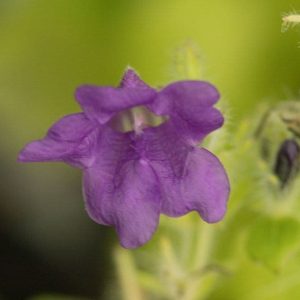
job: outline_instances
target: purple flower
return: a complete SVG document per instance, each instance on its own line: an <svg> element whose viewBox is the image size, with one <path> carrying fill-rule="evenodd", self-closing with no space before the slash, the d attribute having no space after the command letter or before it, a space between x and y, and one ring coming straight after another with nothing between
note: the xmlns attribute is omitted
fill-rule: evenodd
<svg viewBox="0 0 300 300"><path fill-rule="evenodd" d="M197 145L208 133L222 126L223 118L220 112L212 106L219 100L219 93L211 84L201 81L181 81L173 83L158 91L145 84L132 69L127 69L119 87L100 87L87 85L79 87L76 92L76 98L84 112L65 116L50 128L45 138L28 144L19 154L19 161L25 162L48 161L62 161L83 170L83 185L86 209L89 215L95 222L105 225L115 226L122 246L126 248L134 248L140 246L148 241L158 226L160 212L172 217L182 216L193 210L197 211L205 222L214 223L223 218L229 193L229 182L222 164L213 154ZM167 119L158 126L146 126L144 118L135 118L134 129L123 132L117 129L123 117L134 107L143 107L158 116L163 116Z"/></svg>

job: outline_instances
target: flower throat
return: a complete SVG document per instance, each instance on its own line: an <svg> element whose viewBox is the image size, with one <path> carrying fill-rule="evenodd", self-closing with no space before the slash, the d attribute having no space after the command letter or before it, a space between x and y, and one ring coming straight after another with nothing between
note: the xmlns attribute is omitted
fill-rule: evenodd
<svg viewBox="0 0 300 300"><path fill-rule="evenodd" d="M115 130L121 132L127 132L134 131L138 135L142 134L143 130L148 127L157 127L169 118L165 116L159 116L154 114L144 106L138 106L121 112L116 114L109 123L109 126Z"/></svg>

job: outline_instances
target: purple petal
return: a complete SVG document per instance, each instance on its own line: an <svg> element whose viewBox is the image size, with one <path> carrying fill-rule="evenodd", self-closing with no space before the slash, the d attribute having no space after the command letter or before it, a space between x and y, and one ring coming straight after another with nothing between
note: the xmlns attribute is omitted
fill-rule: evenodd
<svg viewBox="0 0 300 300"><path fill-rule="evenodd" d="M226 205L229 194L229 183L228 178L222 165L218 159L210 152L202 148L198 148L188 144L174 131L172 132L171 124L164 124L164 126L153 128L145 133L148 147L146 154L160 182L162 193L162 208L161 212L173 217L177 216L181 216L193 210L198 211L202 218L208 222L216 222L222 219L226 211Z"/></svg>
<svg viewBox="0 0 300 300"><path fill-rule="evenodd" d="M158 96L151 106L154 112L160 115L165 114L179 113L182 107L191 111L193 110L188 107L190 106L194 107L199 107L203 108L213 106L217 102L220 97L219 93L215 87L209 83L202 81L178 81L167 86L160 91Z"/></svg>
<svg viewBox="0 0 300 300"><path fill-rule="evenodd" d="M134 69L130 68L128 68L125 72L121 81L120 86L120 87L125 88L140 88L149 89L150 87L142 80L141 79Z"/></svg>
<svg viewBox="0 0 300 300"><path fill-rule="evenodd" d="M98 223L106 225L114 225L119 235L120 241L123 247L128 248L134 248L140 246L148 241L156 229L159 221L160 205L160 192L156 178L153 171L146 161L138 159L132 159L135 153L130 146L130 141L128 136L110 132L99 147L99 154L97 162L92 167L85 170L84 175L84 191L86 204L86 208L91 218Z"/></svg>
<svg viewBox="0 0 300 300"><path fill-rule="evenodd" d="M201 216L206 222L211 223L218 222L224 217L229 193L229 183L224 168L218 159L211 153L203 148L199 149L196 148L190 152L185 163L185 169L181 178L164 177L160 176L161 183L164 191L164 198L162 204L162 212L170 216L180 216L194 210L199 212ZM157 164L154 168L157 174L161 171L162 166Z"/></svg>
<svg viewBox="0 0 300 300"><path fill-rule="evenodd" d="M77 113L69 115L62 118L53 125L48 131L48 136L58 141L63 141L78 142L93 130L96 124L92 122L86 117L84 113Z"/></svg>
<svg viewBox="0 0 300 300"><path fill-rule="evenodd" d="M94 131L95 127L93 123L85 117L84 113L79 113L66 116L61 119L50 128L45 138L27 144L22 150L19 155L18 160L22 162L32 162L55 161L64 161L76 166L86 166L91 158L91 152L92 146L96 137Z"/></svg>
<svg viewBox="0 0 300 300"><path fill-rule="evenodd" d="M84 111L91 120L96 120L101 124L106 123L116 112L136 106L150 103L156 95L156 91L145 84L139 78L132 70L128 70L125 74L121 83L121 87L116 88L112 87L102 87L87 85L77 88L75 96Z"/></svg>
<svg viewBox="0 0 300 300"><path fill-rule="evenodd" d="M197 81L181 81L169 85L159 92L158 95L152 103L148 106L153 112L159 115L169 115L171 120L181 133L183 135L185 135L193 140L199 140L212 131L222 126L224 120L222 114L216 109L212 107L219 98L219 94L215 87L207 82Z"/></svg>

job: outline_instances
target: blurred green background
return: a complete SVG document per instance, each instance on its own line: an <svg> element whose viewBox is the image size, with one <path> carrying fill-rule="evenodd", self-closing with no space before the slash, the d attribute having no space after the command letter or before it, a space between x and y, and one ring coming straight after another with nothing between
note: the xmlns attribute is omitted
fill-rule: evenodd
<svg viewBox="0 0 300 300"><path fill-rule="evenodd" d="M251 1L235 0L220 1L184 0L126 0L0 0L0 72L1 190L0 215L0 298L7 299L24 299L32 295L47 292L63 293L93 298L103 295L104 291L114 280L111 250L116 241L113 229L95 225L87 216L83 208L80 172L67 166L58 164L20 164L16 162L17 153L28 141L42 137L50 125L62 116L80 110L73 97L75 88L82 83L90 83L102 85L116 85L127 65L133 66L147 83L156 86L161 86L174 78L172 63L175 49L188 39L193 40L199 47L203 64L203 78L212 81L219 89L230 106L232 123L254 112L258 104L264 101L271 103L284 99L297 98L300 87L300 67L299 30L293 29L281 34L281 14L300 7L300 1L272 0L255 0ZM238 299L232 294L232 299Z"/></svg>

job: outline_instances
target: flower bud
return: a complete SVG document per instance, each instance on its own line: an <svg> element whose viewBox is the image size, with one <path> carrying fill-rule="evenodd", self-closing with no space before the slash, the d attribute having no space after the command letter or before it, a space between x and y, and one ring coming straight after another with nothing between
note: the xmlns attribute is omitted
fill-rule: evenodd
<svg viewBox="0 0 300 300"><path fill-rule="evenodd" d="M295 140L285 140L280 147L278 152L276 161L274 169L274 173L276 174L280 181L283 188L295 175L296 175L299 169L300 148L298 144Z"/></svg>
<svg viewBox="0 0 300 300"><path fill-rule="evenodd" d="M280 103L276 106L266 111L260 121L257 129L255 135L259 142L259 147L260 153L263 159L269 166L270 170L272 170L280 182L282 187L286 186L297 174L299 168L300 142L300 101L289 101Z"/></svg>

